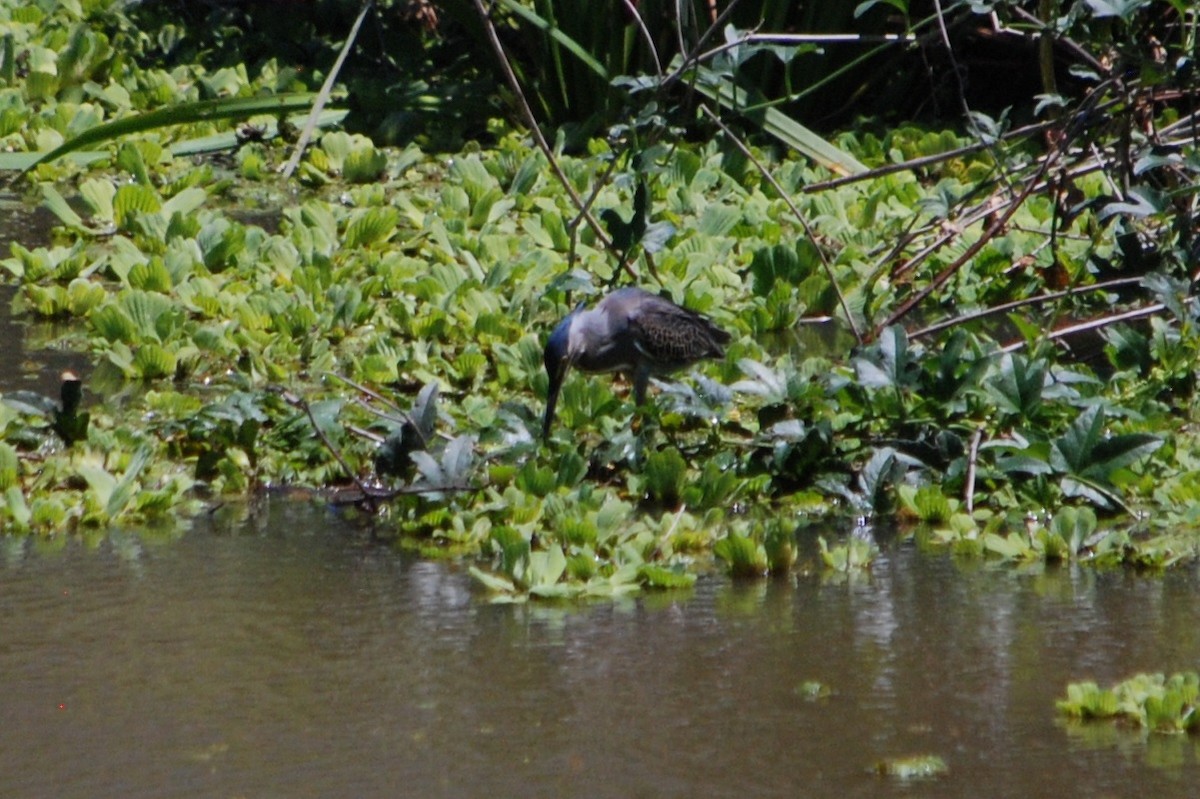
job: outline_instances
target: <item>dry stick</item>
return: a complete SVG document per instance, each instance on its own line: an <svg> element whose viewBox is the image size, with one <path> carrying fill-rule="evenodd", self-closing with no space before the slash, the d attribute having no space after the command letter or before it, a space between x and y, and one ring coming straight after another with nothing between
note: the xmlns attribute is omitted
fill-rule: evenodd
<svg viewBox="0 0 1200 799"><path fill-rule="evenodd" d="M984 430L982 424L973 434L969 450L967 472L965 478L965 486L964 503L967 514L973 513L973 502L975 490L975 480L978 451Z"/></svg>
<svg viewBox="0 0 1200 799"><path fill-rule="evenodd" d="M934 0L934 4L937 26L957 84L959 101L965 118L970 129L981 142L985 144L997 164L1001 164L1002 160L995 147L995 140L988 141L976 122L965 96L965 86L962 72L950 41L941 0ZM1001 168L1000 173L1001 179L1010 193L1013 191L1013 186L1006 172Z"/></svg>
<svg viewBox="0 0 1200 799"><path fill-rule="evenodd" d="M1051 302L1070 296L1140 283L1141 277L1116 278L1115 279L1099 283L1017 300L948 319L909 333L909 338L913 339L939 332L944 329L967 323L1028 305L1033 305Z"/></svg>
<svg viewBox="0 0 1200 799"><path fill-rule="evenodd" d="M612 242L605 232L602 226L588 210L562 169L538 124L526 97L507 57L490 16L482 0L473 0L485 31L510 88L513 92L522 115L536 144L545 156L553 172L583 217L588 223L605 249L611 249ZM626 269L633 280L638 278L626 264Z"/></svg>
<svg viewBox="0 0 1200 799"><path fill-rule="evenodd" d="M477 490L474 486L459 483L442 486L417 486L411 485L385 489L381 488L369 488L364 497L375 510L377 500L389 500L399 496L441 493L459 493ZM336 496L329 501L335 505L358 505L358 499L340 500Z"/></svg>
<svg viewBox="0 0 1200 799"><path fill-rule="evenodd" d="M975 143L941 153L883 166L852 175L843 176L826 181L808 184L798 190L802 193L814 193L899 172L909 171L961 157L983 150L988 149L988 145L982 142ZM1042 132L1058 123L1046 122L1024 126L1004 134L1003 139L1020 138Z"/></svg>
<svg viewBox="0 0 1200 799"><path fill-rule="evenodd" d="M847 321L859 345L864 342L847 301L833 272L832 267L821 248L817 243L815 235L806 220L788 194L773 176L751 151L719 118L707 105L703 104L699 107L726 135L734 144L754 165L777 192L804 229L806 234L813 243L832 286L834 288Z"/></svg>
<svg viewBox="0 0 1200 799"><path fill-rule="evenodd" d="M700 37L693 49L683 57L678 68L661 81L664 88L678 81L691 65L702 60L702 48L710 37L718 30L720 25L730 16L741 0L732 0ZM682 18L677 9L677 17L682 27ZM683 49L681 45L680 52L683 55ZM682 46L682 34L680 36Z"/></svg>
<svg viewBox="0 0 1200 799"><path fill-rule="evenodd" d="M303 130L293 150L292 155L282 171L283 178L290 178L297 167L315 129L318 119L329 97L336 79L355 40L365 17L374 0L366 0L338 56L319 93Z"/></svg>
<svg viewBox="0 0 1200 799"><path fill-rule="evenodd" d="M958 150L886 167L866 173L837 179L819 184L810 184L798 190L804 193L842 185L874 175L903 171L906 166L930 160L938 161ZM1008 205L1013 200L1002 200L999 205L993 204L997 195L992 194L982 203L962 213L958 218L956 225L958 229L964 229ZM943 246L959 235L957 231L943 233L906 261L894 271L894 276L912 270ZM1069 168L1064 174L1073 180L1102 169L1102 164L1096 160L1079 166ZM926 232L927 228L922 229L897 242L892 253L898 253L911 242ZM1047 188L1048 184L1040 183L1034 186L1035 192ZM962 150L976 150L983 149L982 145L973 145ZM1021 130L1028 133L1034 128L1050 127L1048 125L1039 125ZM934 220L934 224L940 224L940 220ZM1095 157L1099 160L1100 154L1096 153Z"/></svg>
<svg viewBox="0 0 1200 799"><path fill-rule="evenodd" d="M912 271L944 246L960 236L963 231L983 219L993 214L998 210L1011 204L1012 200L1000 200L998 204L988 204L998 196L993 194L984 202L972 209L968 209L952 224L950 220L938 219L932 220L931 225L942 226L944 222L946 229L931 242L895 268L892 273L893 279ZM911 237L913 241L929 228L923 228Z"/></svg>
<svg viewBox="0 0 1200 799"><path fill-rule="evenodd" d="M926 286L914 294L876 328L875 335L885 328L895 323L946 282L964 265L968 262L992 239L997 236L1031 193L1038 182L1060 154L1056 152L1044 160L1038 171L1002 215L996 218L976 241L971 244L962 255L944 269Z"/></svg>
<svg viewBox="0 0 1200 799"><path fill-rule="evenodd" d="M1056 330L1049 333L1046 338L1051 341L1058 340L1077 333L1104 328L1110 325L1154 315L1166 309L1166 305L1162 303L1156 303L1149 306L1091 320ZM1004 353L1011 353L1021 349L1026 346L1026 342L1020 341L1002 347L1000 351Z"/></svg>
<svg viewBox="0 0 1200 799"><path fill-rule="evenodd" d="M333 378L353 388L360 393L365 394L378 401L394 409L396 413L404 417L406 420L411 421L403 410L397 404L371 389L335 372L324 372L325 376Z"/></svg>
<svg viewBox="0 0 1200 799"><path fill-rule="evenodd" d="M352 481L363 494L373 512L377 508L373 489L364 484L343 458L338 450L323 432L316 420L309 403L305 399L286 391L282 396L285 401L294 406L302 409L309 419L314 430L322 442Z"/></svg>
<svg viewBox="0 0 1200 799"><path fill-rule="evenodd" d="M322 442L362 494L372 511L378 508L377 501L389 499L402 495L461 492L473 490L472 486L459 483L442 486L404 486L386 489L365 485L350 468L337 449L320 428L308 402L302 398L289 392L283 392L282 397L288 404L302 409L307 415L314 430Z"/></svg>
<svg viewBox="0 0 1200 799"><path fill-rule="evenodd" d="M635 0L623 0L624 5L628 13L633 17L640 32L645 40L654 61L656 70L656 77L662 78L663 70L660 58L652 36L638 10Z"/></svg>

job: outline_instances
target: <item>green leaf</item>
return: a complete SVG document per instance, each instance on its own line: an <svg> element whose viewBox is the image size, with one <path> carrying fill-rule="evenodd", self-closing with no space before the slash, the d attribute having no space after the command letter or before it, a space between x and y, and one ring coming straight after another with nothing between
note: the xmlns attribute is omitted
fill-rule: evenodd
<svg viewBox="0 0 1200 799"><path fill-rule="evenodd" d="M161 212L169 218L175 213L190 214L202 205L208 198L207 192L203 189L195 187L190 187L179 192L162 204Z"/></svg>
<svg viewBox="0 0 1200 799"><path fill-rule="evenodd" d="M395 233L399 219L399 213L393 206L373 207L355 215L345 231L344 244L345 248L368 247L376 243L387 241Z"/></svg>
<svg viewBox="0 0 1200 799"><path fill-rule="evenodd" d="M20 462L16 451L8 442L0 441L0 489L7 490L17 485L20 473Z"/></svg>
<svg viewBox="0 0 1200 799"><path fill-rule="evenodd" d="M1022 355L1016 354L1005 354L1001 360L998 374L984 385L986 392L1000 410L1027 420L1032 419L1040 407L1047 374L1046 363L1040 360L1031 361Z"/></svg>
<svg viewBox="0 0 1200 799"><path fill-rule="evenodd" d="M737 577L757 577L767 574L768 566L766 554L762 547L750 538L731 531L723 538L717 541L713 548L714 554L725 562L732 576Z"/></svg>
<svg viewBox="0 0 1200 799"><path fill-rule="evenodd" d="M1025 559L1031 556L1032 551L1027 541L1017 534L1012 534L1004 536L988 532L981 537L985 550L1006 559L1013 560Z"/></svg>
<svg viewBox="0 0 1200 799"><path fill-rule="evenodd" d="M1079 415L1064 434L1053 442L1050 455L1050 463L1060 472L1082 475L1090 466L1094 466L1093 452L1101 439L1105 418L1100 406L1091 406Z"/></svg>
<svg viewBox="0 0 1200 799"><path fill-rule="evenodd" d="M131 213L153 213L161 210L161 200L156 192L152 187L142 184L127 184L122 186L117 190L113 203L114 219L119 226L123 225Z"/></svg>
<svg viewBox="0 0 1200 799"><path fill-rule="evenodd" d="M1082 476L1108 480L1115 471L1138 461L1160 448L1164 442L1159 436L1146 433L1133 433L1109 437L1097 443L1092 452L1091 462L1082 473Z"/></svg>
<svg viewBox="0 0 1200 799"><path fill-rule="evenodd" d="M28 527L32 517L32 513L20 488L16 486L11 486L5 490L5 500L8 511L12 518L15 525L18 529L24 529Z"/></svg>
<svg viewBox="0 0 1200 799"><path fill-rule="evenodd" d="M527 563L524 573L523 584L531 590L540 589L555 585L566 571L567 560L562 549L556 545L547 550L532 551L528 554Z"/></svg>
<svg viewBox="0 0 1200 799"><path fill-rule="evenodd" d="M696 575L691 573L673 570L652 564L641 564L637 569L638 578L646 587L660 589L672 589L687 588L693 586L696 580Z"/></svg>
<svg viewBox="0 0 1200 799"><path fill-rule="evenodd" d="M517 593L516 587L511 581L507 579L482 570L475 566L470 566L469 571L470 575L483 585L487 589L496 593L509 594Z"/></svg>
<svg viewBox="0 0 1200 799"><path fill-rule="evenodd" d="M51 184L43 184L42 189L44 204L61 222L69 227L80 229L85 229L82 218L71 208L59 192Z"/></svg>

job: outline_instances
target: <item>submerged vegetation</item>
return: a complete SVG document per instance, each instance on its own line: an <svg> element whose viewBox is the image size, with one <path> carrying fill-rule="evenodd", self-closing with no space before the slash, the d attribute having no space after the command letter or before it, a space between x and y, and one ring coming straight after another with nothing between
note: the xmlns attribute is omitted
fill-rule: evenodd
<svg viewBox="0 0 1200 799"><path fill-rule="evenodd" d="M177 118L171 127L131 128L82 159L45 159L14 183L57 217L52 242L13 246L0 268L18 286L15 313L64 323L65 337L90 353L96 375L129 387L120 404L93 397L85 424L66 435L52 405L8 396L0 407L0 523L7 532L45 534L194 513L206 504L281 484L340 488L332 497L376 516L375 530L424 551L482 556L471 573L502 598L585 596L687 586L713 557L739 577L784 572L807 565L848 577L867 568L878 550L857 537L804 550L795 532L816 518L901 519L922 544L968 556L1162 568L1200 555L1200 446L1193 431L1200 311L1194 301L1196 140L1193 9L1155 17L1140 4L1083 4L1053 26L1072 46L1077 93L1044 95L1035 110L1043 119L1017 131L1005 115L971 114L967 133L865 121L825 142L772 116L752 147L739 134L737 81L780 49L729 27L719 53L606 82L624 88L609 134L543 148L502 119L480 120L491 146L465 145L453 154L380 146L362 133L318 132L291 180L276 174L292 153L294 118ZM165 35L132 28L117 2L0 5L0 140L12 154L47 153L105 122L168 106L316 90L309 77L267 59L255 68L151 65ZM707 315L734 336L725 359L669 385L637 416L624 383L575 374L565 383L551 440L539 442L545 334L579 300L633 280ZM501 18L528 36L552 35L528 23L531 11ZM1135 44L1153 27L1165 53L1143 53ZM816 160L780 154L782 140ZM1070 37L1091 30L1094 53ZM684 77L699 91L678 96Z"/></svg>

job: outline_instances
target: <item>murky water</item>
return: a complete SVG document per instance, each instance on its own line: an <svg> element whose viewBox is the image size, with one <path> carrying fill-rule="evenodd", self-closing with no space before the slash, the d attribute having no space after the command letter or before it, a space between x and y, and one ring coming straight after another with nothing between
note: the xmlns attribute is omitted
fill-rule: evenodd
<svg viewBox="0 0 1200 799"><path fill-rule="evenodd" d="M1086 570L1023 571L975 566L890 545L870 578L838 585L811 578L744 585L709 576L689 592L580 606L491 606L456 565L417 560L375 542L325 510L269 501L251 524L208 522L170 542L117 534L93 549L74 541L52 551L25 541L0 538L0 797L320 796L859 797L1184 797L1196 795L1200 744L1186 738L1151 738L1099 728L1077 733L1055 722L1054 701L1072 679L1114 681L1141 670L1190 670L1200 665L1200 580L1194 570L1152 578ZM867 773L880 757L937 753L951 768L943 779L905 785ZM799 689L809 679L832 686L833 697L810 702Z"/></svg>
<svg viewBox="0 0 1200 799"><path fill-rule="evenodd" d="M832 584L815 577L747 584L706 576L692 591L580 606L491 606L458 565L417 560L383 545L323 508L267 499L249 523L208 519L169 541L117 531L96 545L0 538L0 797L559 797L1192 797L1200 780L1200 741L1060 725L1053 704L1071 680L1112 682L1138 672L1200 668L1200 575L1195 568L1158 577L1069 569L1024 571L917 554L910 545L888 546L870 578ZM5 313L13 289L0 288L0 391L29 388L55 396L62 368L86 372L86 357L38 344L55 333ZM904 784L869 773L879 759L913 754L942 756L951 772L939 780ZM0 223L0 253L13 235L31 247L45 241L49 219L22 205ZM833 696L812 702L801 688L810 680L830 686Z"/></svg>

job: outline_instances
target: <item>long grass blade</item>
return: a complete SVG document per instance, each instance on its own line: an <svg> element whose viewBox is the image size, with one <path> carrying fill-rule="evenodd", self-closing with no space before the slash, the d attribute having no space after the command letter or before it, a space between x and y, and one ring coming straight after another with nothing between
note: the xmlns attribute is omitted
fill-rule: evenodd
<svg viewBox="0 0 1200 799"><path fill-rule="evenodd" d="M867 171L867 167L853 157L773 107L752 108L748 94L727 79L710 72L702 71L702 79L695 83L696 90L728 110L742 114L759 122L764 130L787 145L838 175L852 175Z"/></svg>
<svg viewBox="0 0 1200 799"><path fill-rule="evenodd" d="M556 26L530 9L512 0L498 0L499 4L512 13L541 30L568 50L597 75L604 80L608 80L609 76L604 66L587 52L582 46Z"/></svg>
<svg viewBox="0 0 1200 799"><path fill-rule="evenodd" d="M328 100L337 77L356 39L364 19L373 4L373 0L365 1L331 69L318 94L303 130L282 173L285 178L290 178L297 166L318 123L319 116Z"/></svg>
<svg viewBox="0 0 1200 799"><path fill-rule="evenodd" d="M244 118L262 114L278 115L304 111L312 106L317 95L313 93L289 93L249 98L223 98L176 105L133 116L125 117L87 130L38 158L21 171L26 172L43 163L49 163L63 156L91 145L112 140L122 136L172 125L214 120Z"/></svg>

